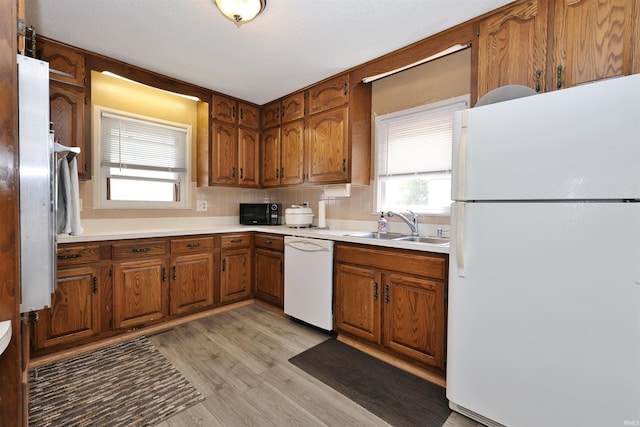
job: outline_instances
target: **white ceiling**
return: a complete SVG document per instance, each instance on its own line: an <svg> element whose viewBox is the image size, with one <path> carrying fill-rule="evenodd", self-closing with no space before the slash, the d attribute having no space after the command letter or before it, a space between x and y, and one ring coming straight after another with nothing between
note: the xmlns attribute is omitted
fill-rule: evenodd
<svg viewBox="0 0 640 427"><path fill-rule="evenodd" d="M212 0L25 0L26 23L33 26L38 34L169 76L261 105L330 76L393 51L508 3L514 0L267 0L266 10L253 21L238 28L218 11Z"/></svg>

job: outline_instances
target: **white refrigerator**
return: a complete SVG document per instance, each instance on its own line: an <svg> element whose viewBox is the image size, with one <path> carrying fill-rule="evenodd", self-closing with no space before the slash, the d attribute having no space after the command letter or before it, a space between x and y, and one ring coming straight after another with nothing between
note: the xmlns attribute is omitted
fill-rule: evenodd
<svg viewBox="0 0 640 427"><path fill-rule="evenodd" d="M454 138L448 321L447 394L452 409L488 425L526 426L640 426L640 75L632 75L457 112L454 117Z"/></svg>

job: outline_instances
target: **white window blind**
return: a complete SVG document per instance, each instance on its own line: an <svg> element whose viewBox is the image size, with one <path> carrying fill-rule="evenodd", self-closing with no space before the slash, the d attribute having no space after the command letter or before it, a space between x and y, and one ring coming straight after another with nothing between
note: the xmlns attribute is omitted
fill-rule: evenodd
<svg viewBox="0 0 640 427"><path fill-rule="evenodd" d="M187 130L163 124L126 117L102 111L101 116L101 134L100 138L101 154L101 166L129 169L184 173L187 172L186 150Z"/></svg>
<svg viewBox="0 0 640 427"><path fill-rule="evenodd" d="M386 177L451 171L452 120L454 111L467 108L466 100L443 104L439 103L385 116L380 119L378 128L379 136L378 155L378 177Z"/></svg>

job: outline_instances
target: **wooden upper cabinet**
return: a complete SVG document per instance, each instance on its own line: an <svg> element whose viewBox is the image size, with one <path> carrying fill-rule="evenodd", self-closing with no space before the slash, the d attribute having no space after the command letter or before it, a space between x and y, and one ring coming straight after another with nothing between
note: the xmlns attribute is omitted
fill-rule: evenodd
<svg viewBox="0 0 640 427"><path fill-rule="evenodd" d="M236 184L238 173L237 167L238 161L238 132L236 127L230 124L219 122L214 122L212 136L213 140L211 153L212 157L211 161L212 169L212 182L219 184Z"/></svg>
<svg viewBox="0 0 640 427"><path fill-rule="evenodd" d="M309 119L309 135L306 153L308 169L307 181L313 183L347 182L349 180L351 164L350 159L348 135L349 126L348 119L348 106L313 115Z"/></svg>
<svg viewBox="0 0 640 427"><path fill-rule="evenodd" d="M640 4L635 0L522 0L482 19L479 24L478 57L478 98L499 86L517 84L526 85L540 92L556 90L611 77L640 73Z"/></svg>
<svg viewBox="0 0 640 427"><path fill-rule="evenodd" d="M316 85L309 89L309 114L312 114L320 112L346 104L349 102L349 80L348 75L343 75Z"/></svg>
<svg viewBox="0 0 640 427"><path fill-rule="evenodd" d="M37 53L38 58L49 63L50 76L50 80L56 81L69 84L76 86L84 87L86 82L85 77L85 58L83 53L70 47L42 38L38 38Z"/></svg>
<svg viewBox="0 0 640 427"><path fill-rule="evenodd" d="M239 128L238 135L238 166L239 170L237 173L238 179L238 183L245 186L259 186L259 149L260 151L259 132L256 130Z"/></svg>
<svg viewBox="0 0 640 427"><path fill-rule="evenodd" d="M268 128L280 125L280 124L303 118L305 113L305 108L304 104L305 100L305 92L299 92L292 95L290 95L280 100L272 102L262 107L262 128Z"/></svg>
<svg viewBox="0 0 640 427"><path fill-rule="evenodd" d="M521 2L481 21L479 25L478 46L478 99L490 91L501 86L518 84L530 87L539 92L544 91L545 87L546 58L547 54L546 42L547 38L547 0L530 0L525 2Z"/></svg>
<svg viewBox="0 0 640 427"><path fill-rule="evenodd" d="M237 101L231 98L216 94L213 94L213 107L212 111L214 120L217 120L229 123L236 123L237 121L238 104Z"/></svg>
<svg viewBox="0 0 640 427"><path fill-rule="evenodd" d="M286 185L299 184L303 183L304 177L304 121L302 119L281 125L281 151L280 155L281 159L280 180L281 184Z"/></svg>
<svg viewBox="0 0 640 427"><path fill-rule="evenodd" d="M260 126L260 121L259 108L255 106L240 102L238 104L239 115L238 113L238 125L248 127L254 129L258 129Z"/></svg>
<svg viewBox="0 0 640 427"><path fill-rule="evenodd" d="M640 40L632 35L640 24L640 4L635 0L555 0L555 8L552 15L553 26L552 49L553 62L550 67L552 74L552 90L616 76L633 74L634 53L640 56Z"/></svg>
<svg viewBox="0 0 640 427"><path fill-rule="evenodd" d="M281 123L287 123L295 120L304 118L305 110L304 104L305 98L305 92L300 92L289 96L283 99L281 103Z"/></svg>
<svg viewBox="0 0 640 427"><path fill-rule="evenodd" d="M50 101L49 105L50 113L50 121L54 123L55 140L63 145L75 147L80 147L81 151L77 158L79 176L85 178L89 179L91 171L90 166L90 141L85 145L85 118L84 114L85 90L64 84L60 84L55 82L51 82L49 90L50 96Z"/></svg>
<svg viewBox="0 0 640 427"><path fill-rule="evenodd" d="M280 125L281 105L280 101L276 101L266 105L262 107L261 112L261 120L262 128L264 129Z"/></svg>
<svg viewBox="0 0 640 427"><path fill-rule="evenodd" d="M280 140L280 130L279 126L274 128L270 128L262 131L261 138L262 162L261 166L262 180L262 185L266 187L277 186L280 184L280 157L281 153Z"/></svg>

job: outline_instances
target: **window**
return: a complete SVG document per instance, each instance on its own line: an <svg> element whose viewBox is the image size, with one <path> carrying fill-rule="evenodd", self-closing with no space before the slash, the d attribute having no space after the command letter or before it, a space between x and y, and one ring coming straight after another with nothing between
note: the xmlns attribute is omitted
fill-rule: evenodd
<svg viewBox="0 0 640 427"><path fill-rule="evenodd" d="M99 207L118 208L188 208L188 198L189 180L188 167L190 134L191 130L189 125L171 123L96 106L96 114L98 149L98 176L96 180Z"/></svg>
<svg viewBox="0 0 640 427"><path fill-rule="evenodd" d="M384 211L398 209L409 209L418 213L439 214L448 214L450 209L452 140L452 126L453 112L468 108L469 96L465 95L447 100L376 117L376 211Z"/></svg>

